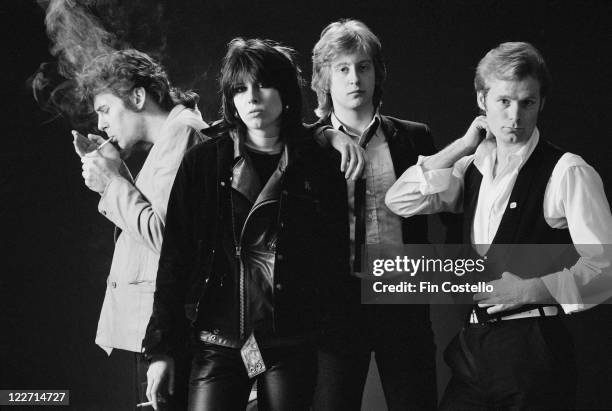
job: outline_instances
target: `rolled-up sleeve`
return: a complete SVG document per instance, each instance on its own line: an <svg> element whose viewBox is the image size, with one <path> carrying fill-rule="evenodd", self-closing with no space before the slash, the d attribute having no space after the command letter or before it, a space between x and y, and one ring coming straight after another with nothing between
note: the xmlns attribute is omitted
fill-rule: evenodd
<svg viewBox="0 0 612 411"><path fill-rule="evenodd" d="M451 212L458 213L462 211L462 205L461 201L463 189L463 178L467 166L471 163L473 156L468 156L461 159L451 168L424 171L422 165L428 157L420 156L417 163L406 170L398 179L388 191L385 198L385 202L388 208L396 214L403 217L408 217L419 214L431 214L441 212Z"/></svg>
<svg viewBox="0 0 612 411"><path fill-rule="evenodd" d="M555 300L559 302L566 313L581 311L600 303L612 297L612 216L601 178L596 171L578 156L569 153L564 155L555 168L547 187L544 204L544 215L549 225L554 228L568 228L577 252L580 256L574 265L561 271L545 275L542 280Z"/></svg>

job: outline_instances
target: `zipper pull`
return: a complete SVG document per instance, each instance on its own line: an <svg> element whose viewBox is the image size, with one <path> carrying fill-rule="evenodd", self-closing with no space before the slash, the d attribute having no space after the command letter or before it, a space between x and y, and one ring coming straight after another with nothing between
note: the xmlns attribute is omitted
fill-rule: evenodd
<svg viewBox="0 0 612 411"><path fill-rule="evenodd" d="M240 245L236 245L235 248L235 255L238 259L241 255L241 247Z"/></svg>

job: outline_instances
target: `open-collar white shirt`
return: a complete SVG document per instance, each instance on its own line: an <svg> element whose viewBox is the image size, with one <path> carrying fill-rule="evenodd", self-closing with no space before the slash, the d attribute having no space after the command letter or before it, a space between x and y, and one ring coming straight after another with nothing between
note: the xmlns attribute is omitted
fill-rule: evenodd
<svg viewBox="0 0 612 411"><path fill-rule="evenodd" d="M561 304L565 312L579 311L590 307L592 302L601 302L612 296L612 289L602 289L588 296L588 303L583 301L581 291L586 289L586 285L599 276L612 277L612 258L611 254L612 234L612 216L601 178L598 173L579 156L571 153L564 153L555 166L546 188L543 204L543 214L548 225L553 228L568 230L580 256L575 265L555 273L547 273L541 277L553 297L560 302L573 302L569 304ZM420 157L417 164L407 169L386 194L386 205L400 216L407 217L418 214L428 214L446 211L458 213L463 211L463 179L468 166L473 162L483 176L471 234L472 244L490 244L498 229L519 172L532 153L539 140L539 132L536 127L529 141L509 158L505 167L493 175L497 152L494 138L483 140L474 154L459 159L452 168L424 171L421 166L426 157ZM477 248L481 252L486 252L487 246Z"/></svg>

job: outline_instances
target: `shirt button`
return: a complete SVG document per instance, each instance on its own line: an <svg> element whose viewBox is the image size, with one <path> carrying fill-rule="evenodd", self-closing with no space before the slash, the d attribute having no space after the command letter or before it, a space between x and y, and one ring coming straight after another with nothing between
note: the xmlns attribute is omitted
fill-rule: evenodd
<svg viewBox="0 0 612 411"><path fill-rule="evenodd" d="M278 283L277 282L276 286L275 286L278 291L281 291L283 288L282 284Z"/></svg>
<svg viewBox="0 0 612 411"><path fill-rule="evenodd" d="M221 181L220 184L221 186L225 186L225 182L223 181Z"/></svg>
<svg viewBox="0 0 612 411"><path fill-rule="evenodd" d="M112 288L116 288L117 287L117 283L113 281L112 283L111 281L111 284Z"/></svg>

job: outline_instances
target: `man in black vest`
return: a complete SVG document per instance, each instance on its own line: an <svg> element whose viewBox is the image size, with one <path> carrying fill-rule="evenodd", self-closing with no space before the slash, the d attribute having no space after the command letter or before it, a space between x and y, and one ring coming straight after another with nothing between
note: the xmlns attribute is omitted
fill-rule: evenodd
<svg viewBox="0 0 612 411"><path fill-rule="evenodd" d="M493 286L493 291L474 294L475 304L463 329L446 350L445 358L453 374L442 400L440 409L571 409L575 401L575 364L572 342L560 316L589 308L589 304L601 302L611 295L609 290L589 286L609 274L610 252L603 246L612 243L612 217L601 179L595 170L577 155L565 153L541 138L536 125L550 86L550 79L546 65L539 51L526 42L502 43L487 53L477 67L475 79L477 102L483 114L475 119L464 136L436 154L422 159L404 173L387 193L386 202L390 209L402 216L448 211L464 213L464 241L474 245L473 249L481 255L505 255L496 268L487 270L483 278ZM549 247L553 244L573 244L578 252L571 260L558 258L545 264L535 263L499 244L539 244L530 248ZM577 244L600 244L589 249Z"/></svg>
<svg viewBox="0 0 612 411"><path fill-rule="evenodd" d="M382 248L410 243L427 243L427 216L418 216L407 219L394 215L384 204L385 192L410 165L415 164L419 155L429 155L435 152L429 128L425 125L381 115L379 110L386 71L382 56L380 41L365 24L356 20L342 20L326 26L313 50L313 69L312 88L317 94L319 123L344 132L365 149L367 160L361 180L347 181L353 273L359 273L364 265L363 246L376 244ZM374 351L388 408L392 410L433 409L436 405L435 349L427 305L362 305L360 301L360 283L357 276L351 276L333 290L327 307L319 354L319 372L313 405L314 410L359 410L371 355ZM389 321L390 317L400 321Z"/></svg>

